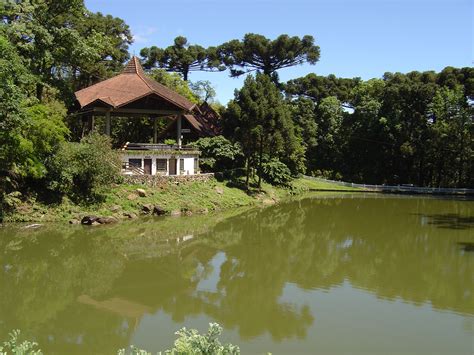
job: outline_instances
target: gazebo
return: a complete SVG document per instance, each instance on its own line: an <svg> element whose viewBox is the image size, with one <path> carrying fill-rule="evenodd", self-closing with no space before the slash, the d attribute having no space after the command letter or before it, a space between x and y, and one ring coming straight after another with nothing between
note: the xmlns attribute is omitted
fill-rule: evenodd
<svg viewBox="0 0 474 355"><path fill-rule="evenodd" d="M149 117L153 122L153 143L133 143L125 142L121 150L123 158L123 173L128 174L192 175L197 173L198 165L199 151L182 145L182 122L184 115L188 115L193 112L199 112L199 108L184 97L146 76L138 58L134 56L127 64L122 72L116 76L75 92L79 108L77 113L84 122L88 122L89 130L94 130L96 116L105 116L105 134L110 135L114 117ZM157 119L160 117L168 117L175 122L176 132L176 145L170 145L158 144Z"/></svg>

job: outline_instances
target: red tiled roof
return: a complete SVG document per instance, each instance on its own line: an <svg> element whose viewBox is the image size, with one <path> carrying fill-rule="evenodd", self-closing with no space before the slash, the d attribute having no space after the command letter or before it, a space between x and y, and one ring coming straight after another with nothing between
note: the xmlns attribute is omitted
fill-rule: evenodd
<svg viewBox="0 0 474 355"><path fill-rule="evenodd" d="M222 126L220 117L216 111L210 106L206 103L204 103L199 106L196 106L193 110L192 114L187 114L183 115L184 120L188 122L197 135L201 137L210 137L217 136L222 134ZM176 122L176 116L171 123L168 125L164 132L159 137L164 137L170 132L175 130Z"/></svg>
<svg viewBox="0 0 474 355"><path fill-rule="evenodd" d="M179 109L190 111L196 106L179 94L146 76L138 58L134 56L127 64L121 74L91 86L75 92L75 95L82 109L83 108L99 100L115 108L118 108L149 95L156 95L169 102Z"/></svg>

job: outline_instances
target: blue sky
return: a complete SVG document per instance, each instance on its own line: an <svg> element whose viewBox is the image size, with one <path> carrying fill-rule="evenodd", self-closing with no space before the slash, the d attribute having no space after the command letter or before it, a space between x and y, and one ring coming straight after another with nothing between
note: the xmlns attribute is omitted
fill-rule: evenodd
<svg viewBox="0 0 474 355"><path fill-rule="evenodd" d="M141 48L153 45L164 47L172 44L175 37L181 35L187 37L189 42L205 46L216 45L235 38L241 39L246 32L260 33L272 39L283 33L296 36L313 35L321 50L321 60L315 65L304 65L279 71L280 79L284 81L314 72L320 75L334 74L343 77L360 77L367 79L382 76L384 72L406 72L414 70L440 70L446 66L464 67L473 65L474 55L474 9L472 0L279 0L242 0L238 1L212 0L85 0L88 9L123 18L129 25L136 41L129 50L138 56ZM216 88L218 100L225 105L233 96L234 89L242 86L243 79L229 78L228 72L220 73L192 72L189 80L209 80Z"/></svg>

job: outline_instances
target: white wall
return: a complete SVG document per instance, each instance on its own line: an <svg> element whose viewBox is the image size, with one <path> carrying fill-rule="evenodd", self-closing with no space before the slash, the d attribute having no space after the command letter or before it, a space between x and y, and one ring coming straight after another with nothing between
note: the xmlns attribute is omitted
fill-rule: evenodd
<svg viewBox="0 0 474 355"><path fill-rule="evenodd" d="M168 159L168 167L166 175L169 175L169 159L174 157L177 161L177 174L180 174L180 166L179 159L184 159L184 175L193 175L197 172L194 171L194 160L198 159L199 155L185 155L181 156L179 155L175 155L151 154L122 154L122 162L129 162L129 159L141 159L142 161L141 168L144 169L144 159L152 159L152 175L156 175L156 159Z"/></svg>

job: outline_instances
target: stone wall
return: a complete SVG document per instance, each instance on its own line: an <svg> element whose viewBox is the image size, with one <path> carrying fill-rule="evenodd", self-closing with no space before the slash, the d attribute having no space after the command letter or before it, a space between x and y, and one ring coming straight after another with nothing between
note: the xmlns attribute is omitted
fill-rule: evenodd
<svg viewBox="0 0 474 355"><path fill-rule="evenodd" d="M130 184L140 184L152 187L160 186L164 182L170 182L168 181L177 182L200 181L205 182L215 177L213 173L205 173L207 174L185 175L166 176L160 175L124 175L123 178L125 183Z"/></svg>

